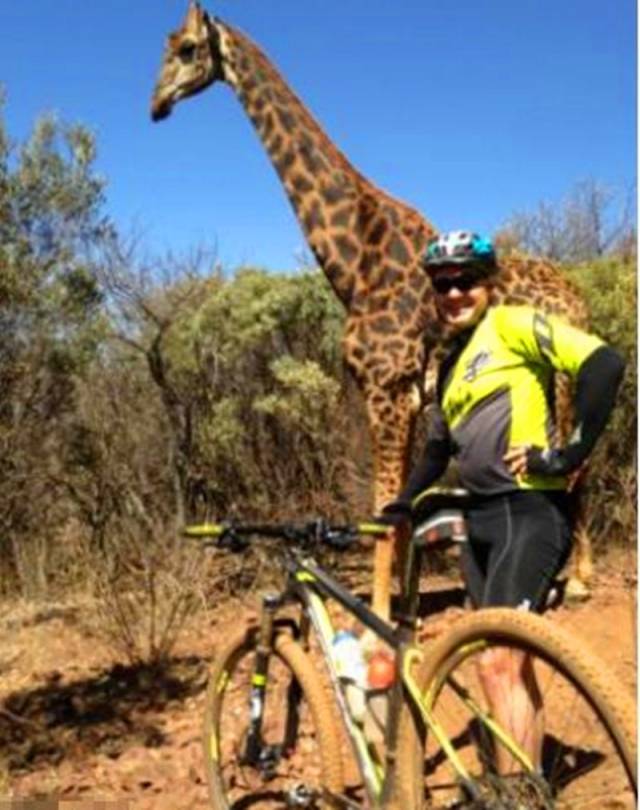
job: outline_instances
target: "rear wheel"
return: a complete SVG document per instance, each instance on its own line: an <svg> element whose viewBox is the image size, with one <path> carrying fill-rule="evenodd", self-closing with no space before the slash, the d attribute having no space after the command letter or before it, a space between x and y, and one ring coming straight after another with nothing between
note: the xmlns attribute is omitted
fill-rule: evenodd
<svg viewBox="0 0 640 810"><path fill-rule="evenodd" d="M210 677L205 712L204 749L212 806L218 810L248 810L284 808L330 808L329 794L341 794L344 788L339 738L334 722L328 695L319 680L306 654L286 632L276 632L268 669L263 715L262 738L258 760L251 764L247 761L247 740L252 710L251 697L258 629L251 628L235 636L216 657Z"/></svg>
<svg viewBox="0 0 640 810"><path fill-rule="evenodd" d="M636 807L636 750L635 703L601 662L580 648L564 631L540 616L499 608L482 610L462 619L449 634L434 645L416 678L429 710L448 738L476 788L475 799L461 787L442 748L414 710L404 712L398 758L400 805L410 810L445 808L464 810L630 810ZM505 749L482 717L493 714L478 676L487 657L496 653L535 674L537 714L527 727L537 726L541 743L541 771L531 771L508 755L508 768L504 767ZM509 709L519 698L505 686L500 698L503 722L509 724Z"/></svg>

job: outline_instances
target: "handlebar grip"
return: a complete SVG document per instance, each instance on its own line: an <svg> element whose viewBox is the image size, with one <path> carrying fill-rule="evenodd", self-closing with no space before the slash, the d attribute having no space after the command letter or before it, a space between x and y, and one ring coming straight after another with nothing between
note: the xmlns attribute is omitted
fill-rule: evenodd
<svg viewBox="0 0 640 810"><path fill-rule="evenodd" d="M360 534L380 537L389 535L393 528L392 526L374 522L365 522L357 525L357 532Z"/></svg>
<svg viewBox="0 0 640 810"><path fill-rule="evenodd" d="M183 534L188 537L196 537L219 538L229 528L223 524L217 524L205 523L183 527Z"/></svg>

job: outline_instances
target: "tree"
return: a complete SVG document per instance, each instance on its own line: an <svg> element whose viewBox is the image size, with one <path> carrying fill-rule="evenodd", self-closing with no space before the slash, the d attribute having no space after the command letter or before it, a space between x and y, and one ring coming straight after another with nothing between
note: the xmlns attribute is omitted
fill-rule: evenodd
<svg viewBox="0 0 640 810"><path fill-rule="evenodd" d="M101 298L92 269L92 256L97 246L113 229L102 213L104 182L94 173L95 147L93 136L83 127L66 125L47 115L37 122L29 138L19 147L12 143L0 117L0 391L0 523L2 574L5 582L16 577L26 594L43 587L49 546L45 536L54 534L60 524L60 513L64 508L56 482L60 468L60 450L74 405L76 378L86 370L100 343L102 331Z"/></svg>
<svg viewBox="0 0 640 810"><path fill-rule="evenodd" d="M634 216L635 188L623 193L612 189L592 179L587 179L577 184L565 199L558 203L540 202L535 212L515 212L499 231L498 242L502 247L515 248L560 262L580 262L603 257L607 255L629 255L635 244L635 220Z"/></svg>

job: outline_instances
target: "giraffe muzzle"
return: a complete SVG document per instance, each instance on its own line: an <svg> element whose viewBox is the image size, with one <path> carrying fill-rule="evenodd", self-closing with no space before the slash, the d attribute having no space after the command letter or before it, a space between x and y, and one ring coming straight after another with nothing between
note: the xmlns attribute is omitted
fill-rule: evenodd
<svg viewBox="0 0 640 810"><path fill-rule="evenodd" d="M151 107L151 117L154 122L157 122L165 119L170 116L172 109L172 105L169 100L155 99L154 97Z"/></svg>

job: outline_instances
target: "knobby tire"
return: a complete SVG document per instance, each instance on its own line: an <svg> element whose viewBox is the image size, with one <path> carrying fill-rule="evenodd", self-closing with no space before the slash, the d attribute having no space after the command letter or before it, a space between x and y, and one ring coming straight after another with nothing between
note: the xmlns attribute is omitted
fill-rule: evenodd
<svg viewBox="0 0 640 810"><path fill-rule="evenodd" d="M329 796L344 792L343 764L340 752L340 738L335 724L330 695L319 678L309 658L287 631L276 629L269 666L263 732L266 743L282 743L289 685L293 677L301 687L300 727L292 750L286 752L273 775L263 778L256 769L240 763L249 717L250 678L257 642L257 628L253 627L234 636L216 656L211 670L206 699L204 731L204 751L212 807L216 810L269 810L287 806L287 793L302 784L318 797L309 806L323 810L333 807Z"/></svg>
<svg viewBox="0 0 640 810"><path fill-rule="evenodd" d="M483 810L496 807L522 810L629 810L636 807L636 718L635 701L603 663L557 625L543 617L509 608L483 609L461 619L444 637L434 643L415 677L430 709L444 728L465 766L481 785L484 798L470 802L455 784L449 765L414 708L406 708L402 718L398 756L398 805L406 810L434 810L442 808ZM487 647L513 650L530 655L544 707L543 779L516 773L506 776L496 773L494 753L498 744L459 698L461 683L479 704L487 703L477 677L478 668L473 660Z"/></svg>

